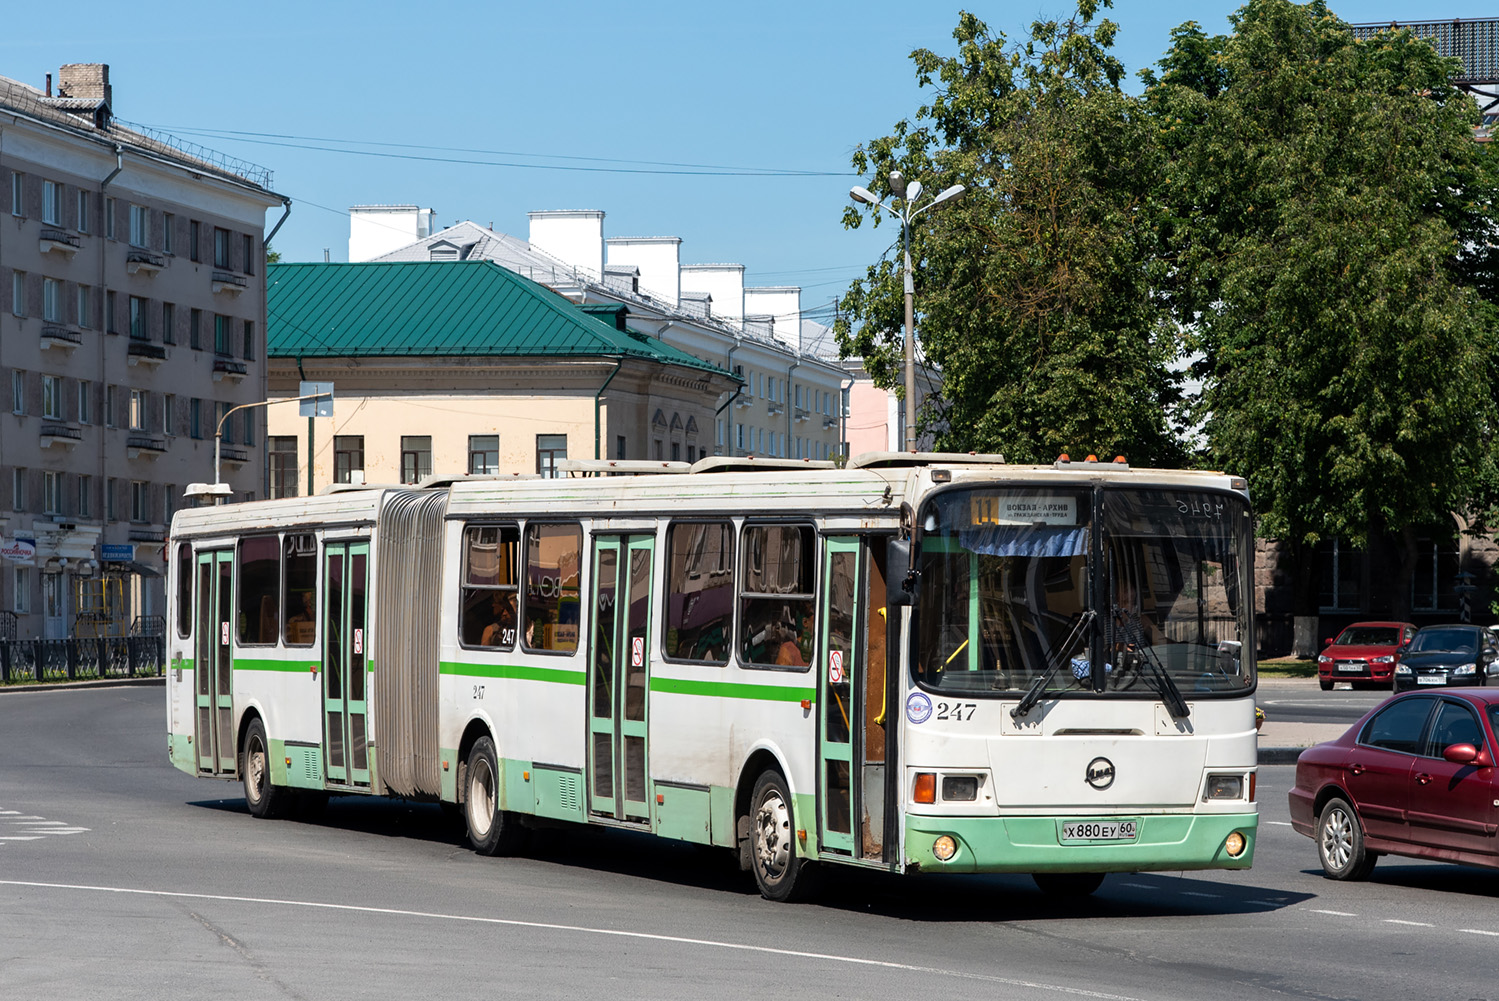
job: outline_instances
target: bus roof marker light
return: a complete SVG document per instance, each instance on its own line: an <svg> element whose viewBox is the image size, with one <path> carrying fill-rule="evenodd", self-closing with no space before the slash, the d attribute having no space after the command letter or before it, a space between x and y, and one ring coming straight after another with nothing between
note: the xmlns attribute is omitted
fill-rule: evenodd
<svg viewBox="0 0 1499 1001"><path fill-rule="evenodd" d="M1096 454L1089 454L1084 461L1091 463L1096 463L1098 460Z"/></svg>
<svg viewBox="0 0 1499 1001"><path fill-rule="evenodd" d="M1069 454L1064 452L1059 455L1056 461L1058 463L1070 463L1071 461Z"/></svg>
<svg viewBox="0 0 1499 1001"><path fill-rule="evenodd" d="M1119 464L1128 465L1126 458L1122 455L1116 455L1113 461L1114 463Z"/></svg>

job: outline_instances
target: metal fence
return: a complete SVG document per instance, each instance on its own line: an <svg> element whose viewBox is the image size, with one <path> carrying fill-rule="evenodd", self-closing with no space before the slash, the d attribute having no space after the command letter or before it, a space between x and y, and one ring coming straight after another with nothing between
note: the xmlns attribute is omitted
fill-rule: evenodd
<svg viewBox="0 0 1499 1001"><path fill-rule="evenodd" d="M0 684L23 681L43 682L163 676L165 661L165 638L159 636L146 636L12 640L0 641Z"/></svg>

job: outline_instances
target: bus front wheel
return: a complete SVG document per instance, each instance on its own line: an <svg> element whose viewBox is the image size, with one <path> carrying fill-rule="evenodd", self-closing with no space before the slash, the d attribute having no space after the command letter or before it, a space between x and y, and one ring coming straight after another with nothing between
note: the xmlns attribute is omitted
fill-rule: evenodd
<svg viewBox="0 0 1499 1001"><path fill-rule="evenodd" d="M752 796L750 818L751 864L762 897L776 902L791 902L805 900L814 892L815 866L796 855L795 828L791 800L784 778L777 771L767 770L757 779Z"/></svg>
<svg viewBox="0 0 1499 1001"><path fill-rule="evenodd" d="M467 761L464 811L469 841L476 852L483 855L512 855L523 848L527 833L515 815L500 808L498 763L493 741L487 736L478 739L471 750Z"/></svg>
<svg viewBox="0 0 1499 1001"><path fill-rule="evenodd" d="M257 717L249 724L242 752L241 769L246 805L253 816L261 819L281 816L290 804L291 792L271 784L268 744L263 722Z"/></svg>

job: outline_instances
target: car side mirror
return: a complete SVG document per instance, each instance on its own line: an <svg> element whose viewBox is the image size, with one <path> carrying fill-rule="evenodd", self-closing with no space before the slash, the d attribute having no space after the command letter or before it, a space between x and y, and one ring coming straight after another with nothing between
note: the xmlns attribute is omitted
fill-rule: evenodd
<svg viewBox="0 0 1499 1001"><path fill-rule="evenodd" d="M1457 764L1473 764L1479 758L1479 749L1470 743L1459 743L1447 746L1443 752L1443 757L1446 761Z"/></svg>
<svg viewBox="0 0 1499 1001"><path fill-rule="evenodd" d="M919 592L919 573L913 571L911 556L912 544L909 540L891 539L887 545L887 564L886 575L887 605L891 608L914 604Z"/></svg>
<svg viewBox="0 0 1499 1001"><path fill-rule="evenodd" d="M1334 638L1330 637L1324 639L1323 644L1325 646L1330 646L1334 643Z"/></svg>
<svg viewBox="0 0 1499 1001"><path fill-rule="evenodd" d="M1396 656L1402 656L1406 654L1410 647L1410 643L1406 642L1397 648L1396 652Z"/></svg>

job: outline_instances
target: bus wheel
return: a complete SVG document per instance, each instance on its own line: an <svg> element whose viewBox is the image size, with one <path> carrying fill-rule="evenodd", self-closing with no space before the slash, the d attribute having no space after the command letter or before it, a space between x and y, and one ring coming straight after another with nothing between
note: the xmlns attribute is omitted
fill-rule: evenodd
<svg viewBox="0 0 1499 1001"><path fill-rule="evenodd" d="M470 843L476 852L483 855L508 855L516 853L524 846L527 832L513 813L499 809L499 776L496 752L492 741L488 736L479 738L468 756L464 813Z"/></svg>
<svg viewBox="0 0 1499 1001"><path fill-rule="evenodd" d="M750 830L752 867L762 897L779 903L806 900L814 890L815 867L797 856L791 799L787 791L784 778L776 771L768 770L761 774L755 785L751 802Z"/></svg>
<svg viewBox="0 0 1499 1001"><path fill-rule="evenodd" d="M1104 878L1104 873L1033 873L1032 877L1038 888L1048 895L1059 897L1082 897L1090 895L1099 888Z"/></svg>
<svg viewBox="0 0 1499 1001"><path fill-rule="evenodd" d="M245 800L250 813L257 818L269 818L281 816L289 804L291 793L271 784L268 745L263 722L257 718L252 720L247 730L242 756L241 767Z"/></svg>

